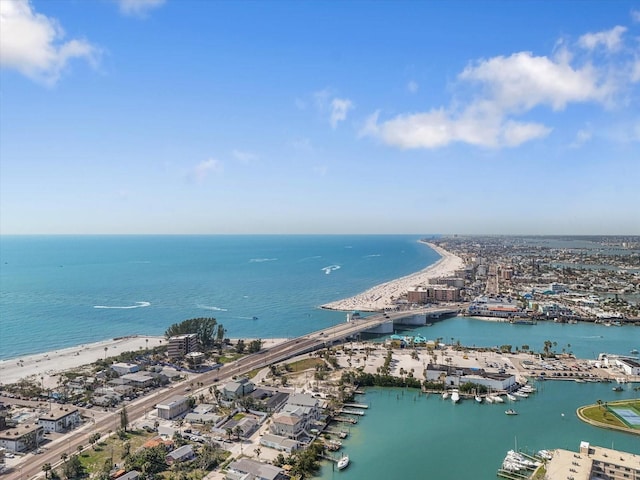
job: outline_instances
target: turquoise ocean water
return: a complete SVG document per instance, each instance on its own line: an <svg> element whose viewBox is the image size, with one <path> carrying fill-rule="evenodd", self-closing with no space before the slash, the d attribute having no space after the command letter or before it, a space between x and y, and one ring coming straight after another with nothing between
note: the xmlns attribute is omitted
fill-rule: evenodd
<svg viewBox="0 0 640 480"><path fill-rule="evenodd" d="M418 236L0 236L0 359L40 352L131 334L162 334L170 324L192 317L212 316L225 326L230 337L292 337L344 321L344 313L319 310L319 305L358 293L378 283L411 273L435 262L440 256L417 241Z"/></svg>

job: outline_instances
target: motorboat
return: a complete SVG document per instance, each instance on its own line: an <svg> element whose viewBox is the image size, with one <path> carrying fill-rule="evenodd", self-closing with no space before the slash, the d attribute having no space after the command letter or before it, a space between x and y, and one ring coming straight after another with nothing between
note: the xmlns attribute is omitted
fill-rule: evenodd
<svg viewBox="0 0 640 480"><path fill-rule="evenodd" d="M509 393L507 393L507 398L511 401L517 401L517 397Z"/></svg>
<svg viewBox="0 0 640 480"><path fill-rule="evenodd" d="M515 392L512 394L518 397L524 398L528 398L529 394L526 393L519 390Z"/></svg>
<svg viewBox="0 0 640 480"><path fill-rule="evenodd" d="M338 470L342 470L346 468L349 465L350 461L349 457L348 455L344 455L338 460L337 465Z"/></svg>
<svg viewBox="0 0 640 480"><path fill-rule="evenodd" d="M508 415L517 415L517 412L513 409L509 409L505 411L505 414Z"/></svg>
<svg viewBox="0 0 640 480"><path fill-rule="evenodd" d="M460 399L459 393L457 389L453 389L451 393L451 399L453 403L457 403Z"/></svg>
<svg viewBox="0 0 640 480"><path fill-rule="evenodd" d="M478 403L482 403L482 397L478 396L480 395L475 395L475 397L474 397L476 402Z"/></svg>
<svg viewBox="0 0 640 480"><path fill-rule="evenodd" d="M449 395L448 391L444 391L442 394L442 398L445 399L446 399L450 396Z"/></svg>
<svg viewBox="0 0 640 480"><path fill-rule="evenodd" d="M495 403L494 402L494 400L492 396L488 395L485 398L485 402L491 404Z"/></svg>
<svg viewBox="0 0 640 480"><path fill-rule="evenodd" d="M504 403L504 399L500 396L498 395L494 395L493 397L492 395L492 400L497 403Z"/></svg>
<svg viewBox="0 0 640 480"><path fill-rule="evenodd" d="M537 456L545 460L550 460L553 458L553 454L550 451L546 450L540 450L537 452Z"/></svg>

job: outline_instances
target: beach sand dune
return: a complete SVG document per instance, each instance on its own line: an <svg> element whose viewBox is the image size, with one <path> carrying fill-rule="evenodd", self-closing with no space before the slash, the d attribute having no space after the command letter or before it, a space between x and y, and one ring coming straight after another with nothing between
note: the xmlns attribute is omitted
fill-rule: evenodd
<svg viewBox="0 0 640 480"><path fill-rule="evenodd" d="M424 242L443 257L434 264L416 273L378 285L364 292L352 297L320 306L326 309L346 311L356 310L363 311L380 311L395 307L394 300L406 294L408 290L416 286L427 284L429 279L451 276L455 271L464 267L464 260L434 244L428 242Z"/></svg>

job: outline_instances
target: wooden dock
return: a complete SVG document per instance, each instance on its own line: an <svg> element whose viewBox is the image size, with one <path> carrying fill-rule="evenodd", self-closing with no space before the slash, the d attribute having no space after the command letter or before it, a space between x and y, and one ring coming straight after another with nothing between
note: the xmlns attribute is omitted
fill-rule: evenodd
<svg viewBox="0 0 640 480"><path fill-rule="evenodd" d="M334 421L344 423L356 424L357 423L357 419L349 417L337 416L333 418Z"/></svg>
<svg viewBox="0 0 640 480"><path fill-rule="evenodd" d="M337 412L340 413L351 415L365 416L364 415L366 414L364 412L360 410L356 410L346 409L342 409Z"/></svg>
<svg viewBox="0 0 640 480"><path fill-rule="evenodd" d="M345 402L344 407L354 408L367 409L369 408L369 406L365 404L353 403L346 403Z"/></svg>

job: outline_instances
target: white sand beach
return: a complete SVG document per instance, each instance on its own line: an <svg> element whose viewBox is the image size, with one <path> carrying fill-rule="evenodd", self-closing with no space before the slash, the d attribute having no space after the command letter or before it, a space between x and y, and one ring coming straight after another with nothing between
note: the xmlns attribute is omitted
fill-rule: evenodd
<svg viewBox="0 0 640 480"><path fill-rule="evenodd" d="M135 351L146 348L151 348L164 344L164 337L156 336L127 336L53 351L25 356L8 360L0 360L0 385L15 383L21 379L33 376L43 383L45 388L57 385L57 380L50 378L58 373L92 363L98 360L114 356L129 351Z"/></svg>
<svg viewBox="0 0 640 480"><path fill-rule="evenodd" d="M24 378L31 377L43 384L45 388L55 387L57 383L56 374L93 363L98 360L115 356L128 351L136 351L163 345L167 341L161 336L139 336L135 335L108 340L36 354L0 361L0 385L15 383ZM262 339L263 348L269 348L287 340L280 338ZM244 339L247 344L253 339ZM236 343L237 339L232 339L232 344Z"/></svg>
<svg viewBox="0 0 640 480"><path fill-rule="evenodd" d="M423 242L440 254L442 258L434 264L416 273L378 285L364 292L352 297L320 306L326 309L348 311L352 310L369 311L379 311L394 307L393 300L402 296L411 288L421 285L426 285L429 279L449 276L453 275L454 271L464 267L464 260L434 244L427 242Z"/></svg>

